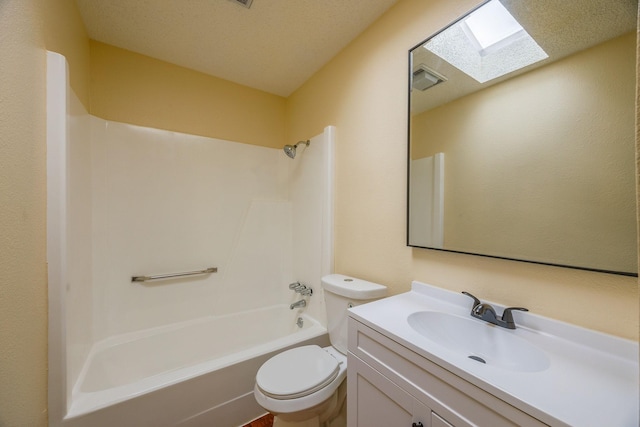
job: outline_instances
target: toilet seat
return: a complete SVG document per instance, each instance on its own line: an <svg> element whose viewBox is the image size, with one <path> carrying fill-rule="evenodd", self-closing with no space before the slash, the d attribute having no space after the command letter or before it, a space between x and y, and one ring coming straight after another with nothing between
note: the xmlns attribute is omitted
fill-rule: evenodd
<svg viewBox="0 0 640 427"><path fill-rule="evenodd" d="M317 345L308 345L288 350L273 357L263 364L256 375L256 385L262 393L274 399L283 400L300 398L314 393L330 384L338 375L340 370L338 360Z"/></svg>

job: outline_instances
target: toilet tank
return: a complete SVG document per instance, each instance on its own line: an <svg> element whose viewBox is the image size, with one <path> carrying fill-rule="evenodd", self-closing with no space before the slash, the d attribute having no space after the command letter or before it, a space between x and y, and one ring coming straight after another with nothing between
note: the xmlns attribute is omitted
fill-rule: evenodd
<svg viewBox="0 0 640 427"><path fill-rule="evenodd" d="M347 310L351 307L367 303L383 297L387 295L387 287L382 285L338 274L332 274L323 277L322 280L327 318L327 328L332 346L343 354L347 354L347 322L348 314Z"/></svg>

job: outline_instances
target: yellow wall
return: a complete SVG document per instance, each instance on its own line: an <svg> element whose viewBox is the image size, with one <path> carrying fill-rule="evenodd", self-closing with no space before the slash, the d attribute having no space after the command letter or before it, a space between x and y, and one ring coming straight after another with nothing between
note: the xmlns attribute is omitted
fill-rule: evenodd
<svg viewBox="0 0 640 427"><path fill-rule="evenodd" d="M630 33L571 56L412 117L412 158L428 157L442 151L445 155L444 247L454 250L544 261L558 264L582 266L603 270L634 272L637 268L635 165L635 67L636 33ZM549 211L562 214L550 216ZM616 78L610 79L613 70Z"/></svg>
<svg viewBox="0 0 640 427"><path fill-rule="evenodd" d="M335 261L336 271L389 285L393 294L408 291L411 280L418 280L456 291L468 290L481 298L504 304L528 307L532 312L624 337L638 339L638 285L634 278L406 247L406 198L407 54L408 50L480 2L473 0L451 2L444 0L401 0L287 100L287 138L293 140L319 133L324 125L337 125L336 162L336 218Z"/></svg>
<svg viewBox="0 0 640 427"><path fill-rule="evenodd" d="M89 39L80 15L74 0L48 0L44 2L45 14L45 44L47 49L61 54L66 58L69 65L69 71L70 85L87 110L89 106L89 68L90 60Z"/></svg>
<svg viewBox="0 0 640 427"><path fill-rule="evenodd" d="M285 102L284 98L141 55L91 40L91 92L90 113L104 119L222 139L276 148L283 146L285 126Z"/></svg>
<svg viewBox="0 0 640 427"><path fill-rule="evenodd" d="M47 386L47 314L45 205L46 201L45 119L45 64L43 20L44 14L39 0L2 0L0 4L0 204L0 348L0 426L37 426L46 424Z"/></svg>

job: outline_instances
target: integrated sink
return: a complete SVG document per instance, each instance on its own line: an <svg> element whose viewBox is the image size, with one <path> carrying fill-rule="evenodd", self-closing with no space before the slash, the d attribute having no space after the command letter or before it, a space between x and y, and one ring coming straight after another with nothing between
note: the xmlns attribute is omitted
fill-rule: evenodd
<svg viewBox="0 0 640 427"><path fill-rule="evenodd" d="M515 331L510 330L478 320L444 312L434 311L419 311L408 316L407 321L413 330L438 345L462 357L468 358L480 363L507 370L522 372L537 372L547 369L550 364L549 359L543 350L517 335Z"/></svg>

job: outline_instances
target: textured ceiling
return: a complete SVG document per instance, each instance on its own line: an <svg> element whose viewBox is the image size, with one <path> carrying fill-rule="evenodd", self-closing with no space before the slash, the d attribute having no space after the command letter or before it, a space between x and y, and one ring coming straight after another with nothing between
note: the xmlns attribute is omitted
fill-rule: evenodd
<svg viewBox="0 0 640 427"><path fill-rule="evenodd" d="M278 95L287 97L398 0L254 0L252 7L248 9L231 0L76 0L90 38L105 43Z"/></svg>

